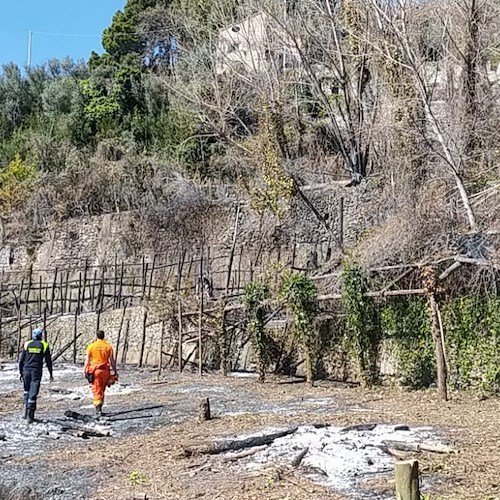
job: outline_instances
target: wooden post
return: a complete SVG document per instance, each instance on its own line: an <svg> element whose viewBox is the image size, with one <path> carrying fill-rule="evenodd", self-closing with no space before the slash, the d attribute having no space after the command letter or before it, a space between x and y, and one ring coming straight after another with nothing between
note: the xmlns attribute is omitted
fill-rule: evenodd
<svg viewBox="0 0 500 500"><path fill-rule="evenodd" d="M60 304L61 314L64 314L64 297L63 293L64 281L63 271L60 275L60 282L59 286L60 290Z"/></svg>
<svg viewBox="0 0 500 500"><path fill-rule="evenodd" d="M165 326L165 322L163 319L161 322L161 331L160 336L161 334L160 341L159 356L158 377L160 377L162 372L163 366L163 354L164 344Z"/></svg>
<svg viewBox="0 0 500 500"><path fill-rule="evenodd" d="M406 461L396 462L395 467L395 476L396 498L398 500L420 500L419 480L418 463L416 460Z"/></svg>
<svg viewBox="0 0 500 500"><path fill-rule="evenodd" d="M95 287L97 280L97 269L94 270L93 278L91 286L90 294L91 306L91 310L95 310Z"/></svg>
<svg viewBox="0 0 500 500"><path fill-rule="evenodd" d="M118 292L117 307L119 308L121 307L122 299L123 286L124 274L124 263L122 260L121 264L120 277L120 284Z"/></svg>
<svg viewBox="0 0 500 500"><path fill-rule="evenodd" d="M200 291L200 303L198 325L198 345L199 367L198 365L199 376L202 376L203 354L202 344L203 322L204 297L203 276L203 259L204 255L202 246L202 250L200 258L200 284L201 282Z"/></svg>
<svg viewBox="0 0 500 500"><path fill-rule="evenodd" d="M28 311L29 305L30 296L32 284L32 265L31 263L29 270L28 286L25 303L25 314L28 315Z"/></svg>
<svg viewBox="0 0 500 500"><path fill-rule="evenodd" d="M39 284L38 303L38 315L41 316L42 314L42 287L43 283L42 280L42 276L40 273L39 280Z"/></svg>
<svg viewBox="0 0 500 500"><path fill-rule="evenodd" d="M121 363L122 365L126 364L126 360L128 351L128 340L130 323L130 319L128 318L126 322L125 332L124 337L124 342L122 354ZM118 352L117 350L117 354L118 356Z"/></svg>
<svg viewBox="0 0 500 500"><path fill-rule="evenodd" d="M86 258L85 263L84 271L83 276L83 280L81 296L81 304L83 305L85 301L86 297L87 274L88 270L88 261Z"/></svg>
<svg viewBox="0 0 500 500"><path fill-rule="evenodd" d="M21 351L22 334L21 319L21 310L20 303L18 309L17 325L18 335L17 352L18 356Z"/></svg>
<svg viewBox="0 0 500 500"><path fill-rule="evenodd" d="M116 355L118 358L119 348L120 348L121 334L126 313L127 307L127 303L125 303L122 313L119 329L117 340L116 349ZM117 357L117 361L118 363L118 359Z"/></svg>
<svg viewBox="0 0 500 500"><path fill-rule="evenodd" d="M50 314L53 314L53 308L55 297L55 290L57 282L58 270L58 268L56 267L54 272L54 276L52 284L51 294L50 305Z"/></svg>
<svg viewBox="0 0 500 500"><path fill-rule="evenodd" d="M117 255L115 252L114 261L114 273L113 294L113 308L114 310L117 306L116 300L117 296L117 284L118 280L117 261Z"/></svg>
<svg viewBox="0 0 500 500"><path fill-rule="evenodd" d="M148 290L148 299L152 298L151 297L151 294L153 282L155 268L156 262L156 254L153 256L153 260L151 268L149 283Z"/></svg>
<svg viewBox="0 0 500 500"><path fill-rule="evenodd" d="M77 342L78 334L77 330L78 314L78 306L74 314L74 318L73 339L73 363L76 364L77 352Z"/></svg>
<svg viewBox="0 0 500 500"><path fill-rule="evenodd" d="M339 201L339 233L338 240L339 248L343 250L344 242L344 199L342 196Z"/></svg>
<svg viewBox="0 0 500 500"><path fill-rule="evenodd" d="M143 359L146 341L146 330L147 314L147 310L148 309L144 308L143 320L142 331L142 335L140 351L139 367L143 367Z"/></svg>
<svg viewBox="0 0 500 500"><path fill-rule="evenodd" d="M71 291L70 294L69 303L68 301L68 297L69 277L69 270L68 268L66 275L65 285L64 298L65 309L70 313L71 311Z"/></svg>
<svg viewBox="0 0 500 500"><path fill-rule="evenodd" d="M43 313L43 320L44 340L47 341L47 306L45 305Z"/></svg>
<svg viewBox="0 0 500 500"><path fill-rule="evenodd" d="M210 403L209 398L205 398L200 402L199 409L199 418L200 422L205 421L211 420L211 418Z"/></svg>
<svg viewBox="0 0 500 500"><path fill-rule="evenodd" d="M182 256L179 261L178 268L177 288L178 310L178 366L179 372L182 372L183 365L182 358L183 331L182 322L182 310L181 293L182 277L182 273L186 252L187 251L183 250Z"/></svg>

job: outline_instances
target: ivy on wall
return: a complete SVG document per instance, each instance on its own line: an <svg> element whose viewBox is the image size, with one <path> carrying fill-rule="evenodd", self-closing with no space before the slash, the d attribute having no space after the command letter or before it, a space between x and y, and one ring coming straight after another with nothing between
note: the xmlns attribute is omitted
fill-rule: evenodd
<svg viewBox="0 0 500 500"><path fill-rule="evenodd" d="M378 374L377 366L379 346L381 338L379 321L377 308L372 298L365 296L370 289L369 273L356 263L346 263L342 275L342 300L347 316L347 329L351 351L357 362L360 379L363 385L369 386L377 382Z"/></svg>
<svg viewBox="0 0 500 500"><path fill-rule="evenodd" d="M489 392L500 392L500 298L495 296L465 296L448 300L443 309L443 321L446 332L446 339L448 359L450 367L450 385L457 389L476 389Z"/></svg>
<svg viewBox="0 0 500 500"><path fill-rule="evenodd" d="M413 388L421 388L428 387L435 381L436 371L433 340L430 329L427 306L425 299L419 298L399 298L390 300L382 305L380 313L381 328L384 336L389 341L391 352L395 357L398 381L403 385Z"/></svg>

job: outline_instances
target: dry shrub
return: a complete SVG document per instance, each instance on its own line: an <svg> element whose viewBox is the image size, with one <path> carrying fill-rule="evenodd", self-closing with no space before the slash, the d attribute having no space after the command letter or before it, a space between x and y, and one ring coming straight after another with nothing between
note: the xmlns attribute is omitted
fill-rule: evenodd
<svg viewBox="0 0 500 500"><path fill-rule="evenodd" d="M422 195L420 204L414 207L406 207L391 215L381 224L367 231L359 240L354 252L355 257L361 265L367 268L386 265L417 262L448 255L454 246L455 234L460 224L453 202L446 204L442 202L443 196L436 196L436 190L444 190L444 186L430 188Z"/></svg>

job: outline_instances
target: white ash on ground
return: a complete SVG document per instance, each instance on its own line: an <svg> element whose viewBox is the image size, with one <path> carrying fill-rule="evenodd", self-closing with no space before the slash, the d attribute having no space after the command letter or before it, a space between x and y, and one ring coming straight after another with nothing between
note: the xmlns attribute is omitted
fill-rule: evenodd
<svg viewBox="0 0 500 500"><path fill-rule="evenodd" d="M307 450L300 464L300 472L309 479L319 484L327 486L338 492L356 498L363 498L362 484L364 480L393 473L395 459L383 450L386 441L396 441L413 444L425 443L434 445L439 444L435 431L428 427L412 428L401 426L378 424L371 430L347 430L341 427L331 427L317 428L313 426L302 426L294 433L277 439L265 449L246 458L238 460L237 466L250 470L259 470L272 464L289 466L301 451ZM235 453L228 453L224 456L230 459ZM244 440L248 435L238 437ZM265 433L276 430L268 429ZM375 498L372 493L369 498Z"/></svg>

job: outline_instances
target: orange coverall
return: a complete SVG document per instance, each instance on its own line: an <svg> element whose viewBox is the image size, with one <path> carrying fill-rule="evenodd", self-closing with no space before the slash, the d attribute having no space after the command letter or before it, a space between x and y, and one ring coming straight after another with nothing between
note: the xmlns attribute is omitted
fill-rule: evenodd
<svg viewBox="0 0 500 500"><path fill-rule="evenodd" d="M87 363L85 367L85 372L94 374L94 379L91 385L93 393L93 404L95 407L102 406L104 399L105 390L111 377L110 368L110 360L113 355L112 345L105 340L98 339L87 347Z"/></svg>

